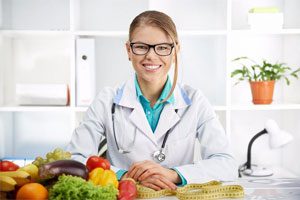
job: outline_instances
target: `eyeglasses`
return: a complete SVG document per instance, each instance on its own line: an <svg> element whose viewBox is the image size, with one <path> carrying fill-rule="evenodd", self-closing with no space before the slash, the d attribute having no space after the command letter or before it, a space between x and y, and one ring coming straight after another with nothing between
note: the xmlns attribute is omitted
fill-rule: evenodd
<svg viewBox="0 0 300 200"><path fill-rule="evenodd" d="M155 53L160 56L167 56L171 54L174 46L174 44L167 43L163 43L159 44L151 45L143 43L130 43L131 48L134 54L139 55L146 55L150 50L150 48L153 48Z"/></svg>

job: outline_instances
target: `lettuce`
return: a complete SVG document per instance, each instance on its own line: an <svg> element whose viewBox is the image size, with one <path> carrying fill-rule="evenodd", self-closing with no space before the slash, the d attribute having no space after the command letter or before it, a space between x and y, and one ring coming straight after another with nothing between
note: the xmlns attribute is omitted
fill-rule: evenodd
<svg viewBox="0 0 300 200"><path fill-rule="evenodd" d="M68 175L61 175L58 179L58 180L49 191L49 200L114 200L117 198L118 190L113 187L112 185L106 186L96 186L90 182L88 182L83 179L82 178Z"/></svg>

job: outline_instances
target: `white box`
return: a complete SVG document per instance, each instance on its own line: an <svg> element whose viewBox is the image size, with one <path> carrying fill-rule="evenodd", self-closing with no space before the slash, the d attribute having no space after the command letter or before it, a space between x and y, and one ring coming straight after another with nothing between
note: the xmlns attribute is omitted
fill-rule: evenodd
<svg viewBox="0 0 300 200"><path fill-rule="evenodd" d="M278 30L283 28L283 13L248 13L248 24L250 25L251 29L255 29L272 30L276 29Z"/></svg>
<svg viewBox="0 0 300 200"><path fill-rule="evenodd" d="M80 38L76 40L76 105L79 106L89 106L95 96L95 40L91 38Z"/></svg>
<svg viewBox="0 0 300 200"><path fill-rule="evenodd" d="M69 104L69 92L68 85L66 84L16 84L16 101L18 105L31 105L52 106L65 106Z"/></svg>

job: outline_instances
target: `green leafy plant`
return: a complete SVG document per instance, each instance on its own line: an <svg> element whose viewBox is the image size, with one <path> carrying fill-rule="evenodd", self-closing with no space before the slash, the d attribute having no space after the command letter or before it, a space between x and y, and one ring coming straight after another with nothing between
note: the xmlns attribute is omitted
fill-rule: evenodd
<svg viewBox="0 0 300 200"><path fill-rule="evenodd" d="M298 73L300 72L300 68L296 69L297 70L292 71L292 69L284 63L277 63L273 64L264 60L263 60L262 64L258 64L253 60L247 57L238 57L233 60L233 62L239 62L241 66L240 68L235 70L231 72L231 77L238 77L236 84L240 82L245 80L250 81L267 81L285 79L285 80L288 86L290 83L289 77L291 76L296 78L297 79L299 78Z"/></svg>

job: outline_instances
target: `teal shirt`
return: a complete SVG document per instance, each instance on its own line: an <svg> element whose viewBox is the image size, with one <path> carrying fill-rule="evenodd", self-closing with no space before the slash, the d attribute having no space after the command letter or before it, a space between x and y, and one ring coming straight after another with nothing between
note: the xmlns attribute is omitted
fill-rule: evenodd
<svg viewBox="0 0 300 200"><path fill-rule="evenodd" d="M153 107L150 106L150 101L144 97L138 83L137 78L135 78L135 84L137 97L139 100L144 110L146 117L153 132L154 133L158 123L160 116L165 104L168 103L173 103L174 101L174 97L172 93L171 97L166 101L167 102L161 103L162 100L166 98L170 91L172 86L168 75L167 81L161 94L159 98Z"/></svg>

